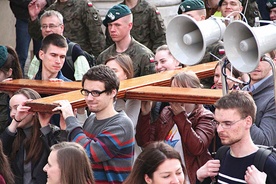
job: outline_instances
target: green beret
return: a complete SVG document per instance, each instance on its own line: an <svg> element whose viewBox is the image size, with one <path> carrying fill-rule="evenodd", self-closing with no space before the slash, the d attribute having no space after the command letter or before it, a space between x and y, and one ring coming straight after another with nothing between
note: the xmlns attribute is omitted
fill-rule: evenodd
<svg viewBox="0 0 276 184"><path fill-rule="evenodd" d="M0 68L6 63L8 56L8 54L7 47L5 46L0 45Z"/></svg>
<svg viewBox="0 0 276 184"><path fill-rule="evenodd" d="M129 8L128 7L128 6L122 4L118 4L118 5L113 6L107 13L104 20L103 19L103 24L107 27L109 22L110 23L113 22L127 15L131 14L131 12Z"/></svg>
<svg viewBox="0 0 276 184"><path fill-rule="evenodd" d="M276 0L268 0L266 4L266 6L269 10L275 8L276 6Z"/></svg>
<svg viewBox="0 0 276 184"><path fill-rule="evenodd" d="M221 6L224 0L220 0L218 5ZM242 0L238 0L241 2L242 4Z"/></svg>
<svg viewBox="0 0 276 184"><path fill-rule="evenodd" d="M205 9L205 5L203 1L201 0L184 0L180 5L178 10L178 14L180 14L191 11L196 10Z"/></svg>

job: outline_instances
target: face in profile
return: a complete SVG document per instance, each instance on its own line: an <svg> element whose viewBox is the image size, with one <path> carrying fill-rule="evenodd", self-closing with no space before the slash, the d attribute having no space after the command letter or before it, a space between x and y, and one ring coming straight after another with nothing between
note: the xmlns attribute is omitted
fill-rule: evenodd
<svg viewBox="0 0 276 184"><path fill-rule="evenodd" d="M53 150L50 154L48 158L48 163L44 166L43 171L47 173L47 184L60 184L61 173L61 169L59 167L57 159L57 151Z"/></svg>
<svg viewBox="0 0 276 184"><path fill-rule="evenodd" d="M118 77L120 81L127 79L127 76L123 69L121 67L116 61L117 60L111 60L107 62L106 65L112 69L115 73L117 77Z"/></svg>
<svg viewBox="0 0 276 184"><path fill-rule="evenodd" d="M250 72L251 80L251 84L253 84L271 75L272 73L272 69L270 64L269 63L269 62L264 61L261 59L258 65L254 71ZM268 53L264 55L268 56L266 57L271 57Z"/></svg>
<svg viewBox="0 0 276 184"><path fill-rule="evenodd" d="M145 175L145 180L147 184L172 184L170 183L179 184L184 184L185 179L181 164L179 160L177 159L168 159L163 162L163 163L159 165L157 169L153 174L152 178L148 178L150 177L147 175Z"/></svg>
<svg viewBox="0 0 276 184"><path fill-rule="evenodd" d="M169 51L165 50L159 50L161 51L157 51L155 55L155 69L157 73L166 71L170 70L174 70L179 66L179 62L170 54L169 55Z"/></svg>
<svg viewBox="0 0 276 184"><path fill-rule="evenodd" d="M272 21L276 20L276 8L272 8L271 10L270 8L270 20Z"/></svg>

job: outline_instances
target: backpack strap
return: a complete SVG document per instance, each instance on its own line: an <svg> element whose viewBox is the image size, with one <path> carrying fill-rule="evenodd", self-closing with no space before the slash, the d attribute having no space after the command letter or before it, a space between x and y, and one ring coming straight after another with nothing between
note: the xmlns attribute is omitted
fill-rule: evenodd
<svg viewBox="0 0 276 184"><path fill-rule="evenodd" d="M230 148L229 146L221 146L217 151L215 157L215 159L219 159L221 163L222 163L224 159L227 152Z"/></svg>
<svg viewBox="0 0 276 184"><path fill-rule="evenodd" d="M264 166L269 155L273 152L273 147L271 150L270 147L262 148L264 147L259 147L258 151L257 151L254 159L254 163L253 161L255 167L260 171L263 172L264 170Z"/></svg>
<svg viewBox="0 0 276 184"><path fill-rule="evenodd" d="M74 71L75 71L74 68L74 63L72 58L72 54L73 48L74 47L76 43L72 42L71 41L68 45L68 50L66 54L66 61L69 67Z"/></svg>

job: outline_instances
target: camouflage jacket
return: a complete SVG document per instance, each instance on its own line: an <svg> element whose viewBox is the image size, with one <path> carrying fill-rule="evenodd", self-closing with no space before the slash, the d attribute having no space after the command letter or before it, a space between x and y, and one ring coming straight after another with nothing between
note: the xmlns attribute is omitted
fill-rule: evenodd
<svg viewBox="0 0 276 184"><path fill-rule="evenodd" d="M242 3L243 9L242 13L244 13L249 25L252 26L254 26L255 21L255 17L259 17L261 21L261 15L258 8L258 3L257 5L256 0L242 0ZM246 6L247 1L248 3Z"/></svg>
<svg viewBox="0 0 276 184"><path fill-rule="evenodd" d="M165 25L160 13L157 8L153 5L144 0L139 0L138 4L133 8L132 7L131 11L133 15L133 27L131 31L131 35L140 43L144 45L154 52L157 48L158 47L164 44L166 44L166 36L165 38L166 30ZM108 30L107 28L106 31L106 38L107 46L109 46L114 43L113 42L109 35ZM121 3L125 5L125 2Z"/></svg>
<svg viewBox="0 0 276 184"><path fill-rule="evenodd" d="M102 22L101 18L97 10L94 8L92 3L88 0L69 0L63 4L58 0L53 4L45 10L54 10L59 11L63 16L64 20L64 36L74 42L78 43L82 49L93 55L97 56L104 50L105 44L105 37L102 30L101 26ZM29 32L32 37L36 39L41 38L41 33L39 27L39 21L37 20L29 23Z"/></svg>
<svg viewBox="0 0 276 184"><path fill-rule="evenodd" d="M149 51L149 49L132 38L132 40L128 48L124 53L129 55L133 62L134 72L134 77L138 77L141 76L155 73L154 56L154 55L150 49ZM117 45L113 44L105 50L98 56L97 60L97 64L104 64L104 63L108 58L117 54L116 50L116 46Z"/></svg>

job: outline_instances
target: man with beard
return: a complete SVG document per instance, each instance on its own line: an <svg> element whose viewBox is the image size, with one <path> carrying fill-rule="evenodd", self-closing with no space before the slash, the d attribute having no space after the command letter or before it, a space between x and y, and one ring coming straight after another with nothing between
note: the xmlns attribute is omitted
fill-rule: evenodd
<svg viewBox="0 0 276 184"><path fill-rule="evenodd" d="M214 183L233 183L240 184L244 183L257 184L273 184L276 180L276 174L274 171L276 168L276 161L275 154L270 154L267 158L264 165L263 171L258 170L254 160L259 149L257 145L254 144L251 138L250 131L256 115L256 106L252 97L248 92L238 91L233 91L219 99L215 104L216 109L215 112L215 120L217 131L223 145L226 145L230 147L223 155L221 159L210 160L197 171L197 179L202 183L210 183L212 177Z"/></svg>

